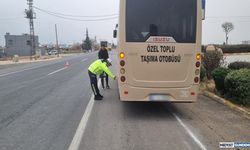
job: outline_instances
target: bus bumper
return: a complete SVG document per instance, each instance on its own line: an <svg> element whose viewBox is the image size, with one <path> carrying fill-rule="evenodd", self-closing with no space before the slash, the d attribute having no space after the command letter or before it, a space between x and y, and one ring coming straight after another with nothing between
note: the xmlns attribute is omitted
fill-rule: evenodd
<svg viewBox="0 0 250 150"><path fill-rule="evenodd" d="M197 100L198 92L198 86L200 85L193 85L189 87L181 88L148 88L134 87L126 85L127 86L120 85L119 88L120 100L123 101L142 101L169 102L189 103L195 102Z"/></svg>

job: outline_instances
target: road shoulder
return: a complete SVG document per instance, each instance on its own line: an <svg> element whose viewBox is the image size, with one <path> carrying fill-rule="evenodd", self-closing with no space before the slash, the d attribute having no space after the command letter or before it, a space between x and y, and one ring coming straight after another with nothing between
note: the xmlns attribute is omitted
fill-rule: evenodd
<svg viewBox="0 0 250 150"><path fill-rule="evenodd" d="M227 106L232 109L243 114L243 116L249 119L250 119L250 110L244 107L239 106L233 103L228 100L218 96L215 94L211 92L207 91L204 91L200 93L205 96L210 98L210 99L215 101L226 106Z"/></svg>

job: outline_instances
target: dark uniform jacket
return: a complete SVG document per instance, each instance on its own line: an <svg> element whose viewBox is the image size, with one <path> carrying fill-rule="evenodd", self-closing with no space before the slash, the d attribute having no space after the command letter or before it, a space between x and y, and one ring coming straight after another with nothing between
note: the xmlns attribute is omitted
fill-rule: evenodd
<svg viewBox="0 0 250 150"><path fill-rule="evenodd" d="M105 59L105 60L109 58L109 55L107 50L100 50L98 54L98 58L101 59Z"/></svg>

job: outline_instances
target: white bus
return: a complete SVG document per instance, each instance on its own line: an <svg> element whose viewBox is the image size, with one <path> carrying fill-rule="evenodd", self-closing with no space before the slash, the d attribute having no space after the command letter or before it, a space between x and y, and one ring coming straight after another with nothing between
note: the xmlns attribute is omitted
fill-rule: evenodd
<svg viewBox="0 0 250 150"><path fill-rule="evenodd" d="M202 0L120 0L120 7L118 33L118 48L117 46L119 64L118 67L119 72L118 75L119 77L118 82L120 98L123 101L158 101L181 102L192 102L196 101L198 92L201 61L201 33L202 19L204 11L202 11ZM114 36L116 37L117 32L115 29Z"/></svg>

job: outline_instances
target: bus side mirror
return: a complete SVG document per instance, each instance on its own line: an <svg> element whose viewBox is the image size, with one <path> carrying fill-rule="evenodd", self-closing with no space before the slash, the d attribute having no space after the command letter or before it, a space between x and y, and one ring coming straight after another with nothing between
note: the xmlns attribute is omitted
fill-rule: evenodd
<svg viewBox="0 0 250 150"><path fill-rule="evenodd" d="M113 38L117 38L117 30L113 30Z"/></svg>

